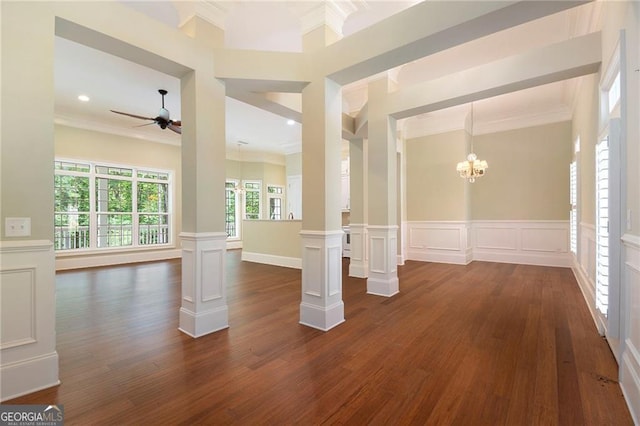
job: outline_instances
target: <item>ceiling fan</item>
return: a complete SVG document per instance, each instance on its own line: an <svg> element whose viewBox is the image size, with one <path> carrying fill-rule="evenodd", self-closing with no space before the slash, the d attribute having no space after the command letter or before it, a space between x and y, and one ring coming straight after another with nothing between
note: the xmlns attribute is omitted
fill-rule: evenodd
<svg viewBox="0 0 640 426"><path fill-rule="evenodd" d="M162 106L159 111L158 116L154 118L141 116L129 113L122 112L113 110L110 110L111 112L132 117L145 120L150 120L154 122L145 124L135 127L140 127L153 124L157 124L161 129L170 129L176 133L181 134L181 120L171 120L169 111L165 108L164 101L164 97L168 92L162 88L158 90L162 97Z"/></svg>

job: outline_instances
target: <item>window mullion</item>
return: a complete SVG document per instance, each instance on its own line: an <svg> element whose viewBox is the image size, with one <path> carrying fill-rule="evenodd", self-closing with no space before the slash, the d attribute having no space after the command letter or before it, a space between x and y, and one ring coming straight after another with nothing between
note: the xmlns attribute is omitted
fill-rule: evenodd
<svg viewBox="0 0 640 426"><path fill-rule="evenodd" d="M139 244L139 225L138 200L138 187L137 170L133 168L132 173L132 195L131 211L132 217L132 246L136 248Z"/></svg>

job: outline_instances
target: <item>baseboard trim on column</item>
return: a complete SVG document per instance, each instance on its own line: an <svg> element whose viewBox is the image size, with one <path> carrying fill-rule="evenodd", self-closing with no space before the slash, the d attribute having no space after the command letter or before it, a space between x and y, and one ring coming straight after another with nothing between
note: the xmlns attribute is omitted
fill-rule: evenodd
<svg viewBox="0 0 640 426"><path fill-rule="evenodd" d="M179 330L188 335L195 338L203 336L229 327L228 324L228 308L226 306L196 314L184 308L180 308L180 323Z"/></svg>
<svg viewBox="0 0 640 426"><path fill-rule="evenodd" d="M399 279L396 277L389 280L383 280L375 278L369 277L367 281L367 294L370 294L380 296L389 297L393 296L399 292Z"/></svg>
<svg viewBox="0 0 640 426"><path fill-rule="evenodd" d="M356 264L350 263L349 268L349 276L351 277L362 278L367 278L368 274L368 263L360 263Z"/></svg>
<svg viewBox="0 0 640 426"><path fill-rule="evenodd" d="M327 331L344 322L344 303L341 301L333 305L323 308L319 306L310 304L303 302L300 305L300 324L314 328L323 331Z"/></svg>

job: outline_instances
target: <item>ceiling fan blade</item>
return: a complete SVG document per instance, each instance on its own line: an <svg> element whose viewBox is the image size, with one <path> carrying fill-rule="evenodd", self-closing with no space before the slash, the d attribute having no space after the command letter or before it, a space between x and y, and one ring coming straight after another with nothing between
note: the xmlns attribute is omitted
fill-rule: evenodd
<svg viewBox="0 0 640 426"><path fill-rule="evenodd" d="M175 132L176 133L181 134L181 127L175 124L175 121L174 123L168 124L167 128Z"/></svg>
<svg viewBox="0 0 640 426"><path fill-rule="evenodd" d="M134 128L147 126L157 124L154 122L149 122L151 123L146 123L141 125L133 126Z"/></svg>
<svg viewBox="0 0 640 426"><path fill-rule="evenodd" d="M171 123L176 126L181 127L181 120L171 120Z"/></svg>
<svg viewBox="0 0 640 426"><path fill-rule="evenodd" d="M128 113L112 110L110 110L111 112L123 115L128 116L135 118L147 120L151 120L155 121L155 118L146 117Z"/></svg>

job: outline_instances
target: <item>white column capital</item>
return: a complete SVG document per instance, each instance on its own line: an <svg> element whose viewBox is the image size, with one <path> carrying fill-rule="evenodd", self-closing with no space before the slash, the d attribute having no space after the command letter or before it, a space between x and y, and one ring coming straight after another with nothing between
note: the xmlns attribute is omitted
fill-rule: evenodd
<svg viewBox="0 0 640 426"><path fill-rule="evenodd" d="M318 2L311 7L303 10L299 8L293 11L300 17L302 30L302 36L324 25L328 27L339 36L342 37L342 28L347 17L358 9L355 1L344 1L328 0L326 1ZM359 3L365 4L361 0Z"/></svg>
<svg viewBox="0 0 640 426"><path fill-rule="evenodd" d="M208 0L206 1L183 1L173 2L180 17L180 27L183 25L195 16L199 17L223 30L225 29L226 20L230 11L230 3L225 1L218 1Z"/></svg>

